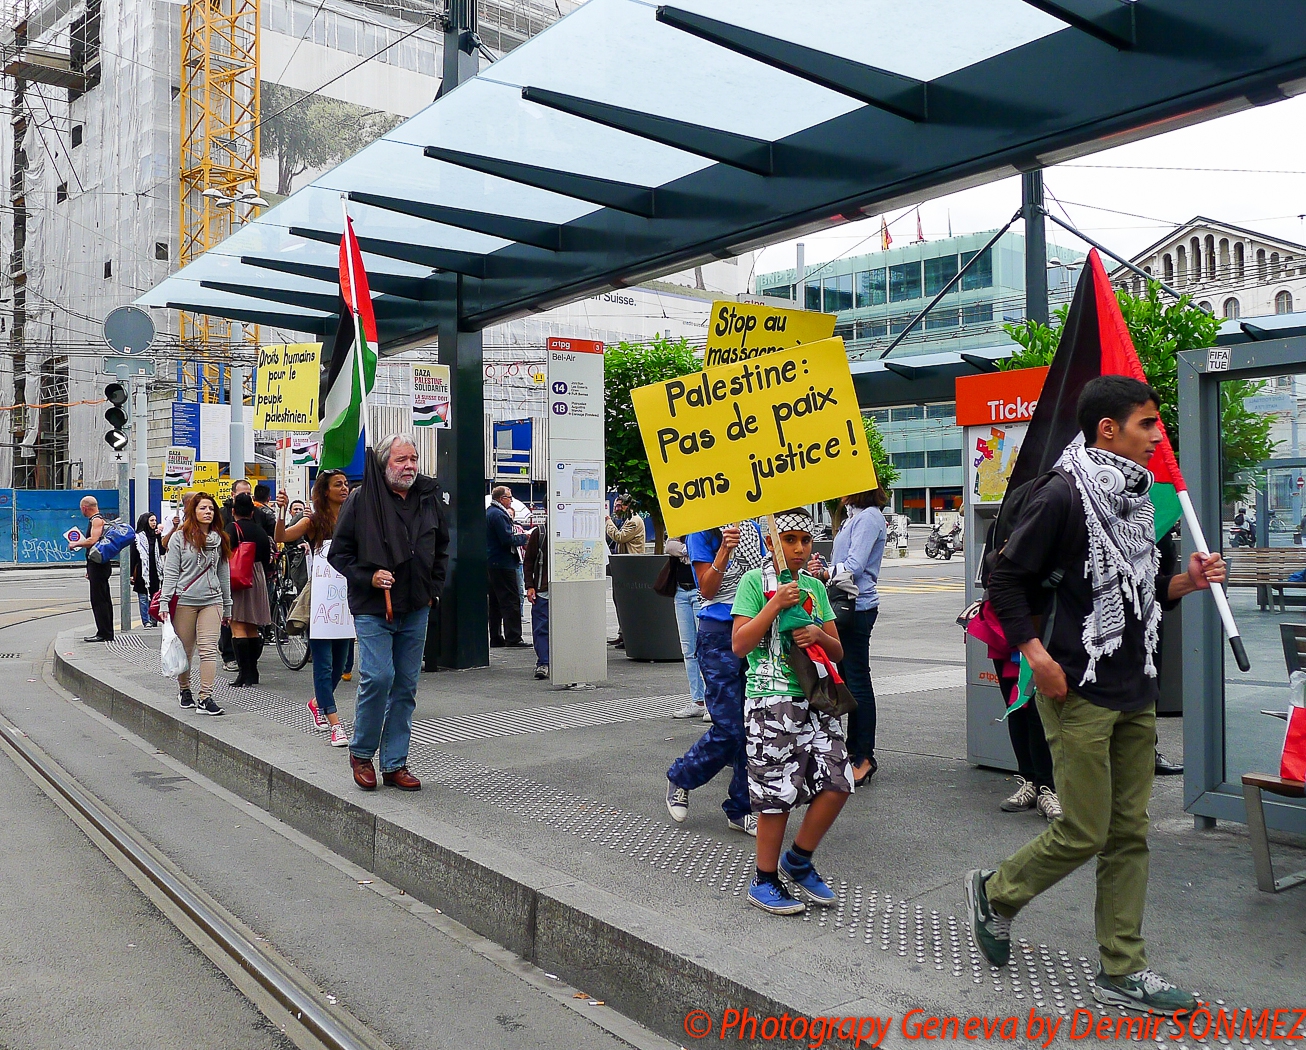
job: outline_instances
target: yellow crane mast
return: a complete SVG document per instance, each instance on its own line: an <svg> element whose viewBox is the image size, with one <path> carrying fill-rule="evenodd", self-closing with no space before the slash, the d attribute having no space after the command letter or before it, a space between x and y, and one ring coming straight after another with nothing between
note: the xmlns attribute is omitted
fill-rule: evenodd
<svg viewBox="0 0 1306 1050"><path fill-rule="evenodd" d="M189 0L182 9L180 103L181 139L180 162L180 265L184 267L232 232L233 226L254 217L258 208L245 202L258 198L260 68L259 64L260 0ZM183 346L201 352L231 342L231 322L205 315L181 313L180 334ZM258 330L247 325L244 340L257 344Z"/></svg>

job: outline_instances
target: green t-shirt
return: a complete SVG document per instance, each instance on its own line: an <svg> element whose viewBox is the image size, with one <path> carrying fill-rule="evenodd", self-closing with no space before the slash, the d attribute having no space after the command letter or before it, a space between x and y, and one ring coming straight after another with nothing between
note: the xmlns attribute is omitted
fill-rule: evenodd
<svg viewBox="0 0 1306 1050"><path fill-rule="evenodd" d="M788 650L792 642L791 633L777 630L774 622L760 644L748 653L746 697L776 696L803 696L803 691L788 661ZM753 569L744 574L740 581L732 609L732 615L753 618L763 609L768 600L764 590L762 569ZM824 623L833 620L834 616L824 585L806 572L800 570L797 583L805 596L801 604L814 620Z"/></svg>

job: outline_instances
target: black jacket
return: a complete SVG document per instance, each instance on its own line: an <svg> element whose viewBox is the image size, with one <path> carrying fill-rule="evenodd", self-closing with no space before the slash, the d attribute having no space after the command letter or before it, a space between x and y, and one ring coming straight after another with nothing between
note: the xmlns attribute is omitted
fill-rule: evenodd
<svg viewBox="0 0 1306 1050"><path fill-rule="evenodd" d="M272 538L263 528L255 516L247 519L234 519L225 530L233 553L241 542L251 542L255 544L256 551L255 558L258 563L263 565L266 573L272 567Z"/></svg>
<svg viewBox="0 0 1306 1050"><path fill-rule="evenodd" d="M420 474L404 499L386 490L386 497L396 502L398 524L394 528L403 529L406 535L387 537L393 547L404 549L408 556L394 572L395 582L390 591L394 616L399 617L428 605L440 596L447 570L449 536L440 489L435 479ZM347 580L349 607L354 616L365 615L385 616L384 592L372 586L372 575L378 569L391 567L365 562L360 551L360 497L365 491L360 488L351 494L341 510L329 550L328 561Z"/></svg>

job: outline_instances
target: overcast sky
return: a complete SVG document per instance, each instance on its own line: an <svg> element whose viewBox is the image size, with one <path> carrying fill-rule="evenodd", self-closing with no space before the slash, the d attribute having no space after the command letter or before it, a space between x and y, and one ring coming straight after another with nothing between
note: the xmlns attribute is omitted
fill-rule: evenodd
<svg viewBox="0 0 1306 1050"><path fill-rule="evenodd" d="M1088 156L1045 171L1048 209L1124 256L1136 253L1197 214L1306 244L1306 95ZM922 203L919 214L927 241L953 234L999 228L1020 205L1020 179L1014 178ZM806 266L879 250L880 216L804 237ZM758 274L795 266L795 241L785 241L760 251L753 270ZM911 243L916 234L915 209L887 213L895 246ZM1058 227L1048 223L1048 242L1085 249L1089 247Z"/></svg>

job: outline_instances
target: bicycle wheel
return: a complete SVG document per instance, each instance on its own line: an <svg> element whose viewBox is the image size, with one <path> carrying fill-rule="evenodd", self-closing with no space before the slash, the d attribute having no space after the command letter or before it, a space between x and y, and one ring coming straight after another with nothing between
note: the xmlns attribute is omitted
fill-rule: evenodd
<svg viewBox="0 0 1306 1050"><path fill-rule="evenodd" d="M291 670L300 670L308 663L310 656L307 634L290 634L287 629L286 619L293 606L297 596L293 589L280 586L273 609L273 628L278 655L284 664Z"/></svg>

